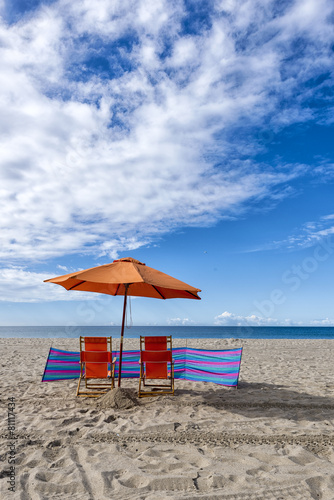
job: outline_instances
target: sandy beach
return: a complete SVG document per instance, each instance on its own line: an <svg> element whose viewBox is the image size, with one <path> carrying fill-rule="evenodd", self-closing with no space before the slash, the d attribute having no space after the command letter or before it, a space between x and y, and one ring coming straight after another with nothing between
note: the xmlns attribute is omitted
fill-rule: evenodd
<svg viewBox="0 0 334 500"><path fill-rule="evenodd" d="M136 400L126 409L105 406L97 399L75 398L76 381L40 382L50 346L61 349L78 350L78 339L1 339L0 341L1 359L1 450L0 497L4 499L90 499L199 499L281 500L291 499L334 499L334 387L333 368L334 340L187 340L188 346L216 349L244 346L238 390L208 383L176 381L176 395ZM124 379L122 386L135 395L138 381ZM138 339L125 340L125 349L138 349ZM11 465L15 491L9 491L8 475ZM14 428L11 440L8 429L8 410L11 414L10 425ZM174 340L174 346L185 346L185 340Z"/></svg>

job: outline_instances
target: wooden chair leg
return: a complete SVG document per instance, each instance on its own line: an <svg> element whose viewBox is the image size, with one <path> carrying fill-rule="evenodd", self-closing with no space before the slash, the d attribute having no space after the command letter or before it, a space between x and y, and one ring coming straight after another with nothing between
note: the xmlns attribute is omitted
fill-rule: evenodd
<svg viewBox="0 0 334 500"><path fill-rule="evenodd" d="M140 365L139 383L138 396L139 397L141 397L141 390L142 374L142 365Z"/></svg>
<svg viewBox="0 0 334 500"><path fill-rule="evenodd" d="M80 387L81 380L81 376L80 375L77 388L76 395L77 397L79 395Z"/></svg>

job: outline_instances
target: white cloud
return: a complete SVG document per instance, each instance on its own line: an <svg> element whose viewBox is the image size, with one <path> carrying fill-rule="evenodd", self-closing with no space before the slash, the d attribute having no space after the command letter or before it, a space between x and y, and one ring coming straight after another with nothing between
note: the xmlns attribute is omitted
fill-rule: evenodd
<svg viewBox="0 0 334 500"><path fill-rule="evenodd" d="M334 319L324 318L326 319L317 320L313 320L310 322L310 326L315 326L313 327L320 326L318 327L324 326L324 327L328 326L329 327L333 327L334 325Z"/></svg>
<svg viewBox="0 0 334 500"><path fill-rule="evenodd" d="M334 163L324 160L314 169L314 173L317 178L320 182L325 182L329 179L333 179L334 177Z"/></svg>
<svg viewBox="0 0 334 500"><path fill-rule="evenodd" d="M273 318L267 317L258 316L254 314L251 314L247 316L239 315L226 311L221 314L216 316L214 319L214 325L221 326L241 326L245 327L276 326L285 326L283 327L292 326L334 326L334 320L328 319L328 318L320 320L313 320L309 321L307 325L301 321L295 321L288 319L281 320Z"/></svg>
<svg viewBox="0 0 334 500"><path fill-rule="evenodd" d="M18 266L7 267L0 269L0 301L5 302L28 302L61 301L76 300L74 301L100 300L99 294L79 292L73 293L67 291L63 287L48 283L43 283L44 280L50 278L49 274L33 272Z"/></svg>
<svg viewBox="0 0 334 500"><path fill-rule="evenodd" d="M329 214L329 215L322 217L322 220L326 221L329 220L334 220L334 214Z"/></svg>
<svg viewBox="0 0 334 500"><path fill-rule="evenodd" d="M334 226L333 224L334 214L329 214L319 218L317 221L309 221L304 224L293 234L283 240L271 242L266 245L251 250L251 252L267 250L278 248L286 248L290 250L299 248L301 249L311 247L323 243L324 248L331 253L331 249L333 248L333 242Z"/></svg>
<svg viewBox="0 0 334 500"><path fill-rule="evenodd" d="M171 319L167 319L167 324L171 326L188 326L195 325L195 322L192 320L188 318L169 318Z"/></svg>
<svg viewBox="0 0 334 500"><path fill-rule="evenodd" d="M325 215L316 221L311 221L307 222L294 234L290 236L285 240L274 242L273 244L269 245L271 248L286 247L290 249L301 248L307 248L318 244L324 240L326 247L331 248L333 244L334 225L333 224L333 214L328 215Z"/></svg>
<svg viewBox="0 0 334 500"><path fill-rule="evenodd" d="M214 324L218 326L276 326L280 325L280 321L276 319L270 318L265 318L257 316L253 314L248 316L237 315L226 311L219 315L214 318Z"/></svg>
<svg viewBox="0 0 334 500"><path fill-rule="evenodd" d="M260 146L247 146L239 137L229 138L228 131L246 123L251 127L262 127L265 123L275 130L291 123L316 119L315 110L305 105L310 93L299 88L304 81L330 69L333 61L324 49L332 36L329 19L330 1L294 2L278 15L274 15L274 3L269 1L261 6L253 1L217 3L211 27L195 35L181 34L181 25L185 14L182 2L152 1L78 1L60 0L9 26L2 21L0 32L2 69L0 79L1 142L0 260L9 261L42 259L77 252L116 256L118 252L147 244L161 234L181 226L212 224L223 217L237 214L254 201L267 197L274 201L289 194L285 187L290 180L304 173L306 166L266 165L243 159L244 151L256 151ZM285 62L292 54L295 37L304 38L303 50L294 62ZM97 57L109 64L108 79L96 67ZM114 44L131 35L135 41L130 47ZM280 100L289 101L288 111L281 109ZM218 9L228 10L228 16L216 16ZM170 46L169 55L162 57L167 42ZM95 71L90 70L90 59L95 59ZM298 88L298 100L293 97Z"/></svg>
<svg viewBox="0 0 334 500"><path fill-rule="evenodd" d="M63 271L67 272L65 273L70 273L69 269L65 266L61 265L57 265L57 268L62 270Z"/></svg>

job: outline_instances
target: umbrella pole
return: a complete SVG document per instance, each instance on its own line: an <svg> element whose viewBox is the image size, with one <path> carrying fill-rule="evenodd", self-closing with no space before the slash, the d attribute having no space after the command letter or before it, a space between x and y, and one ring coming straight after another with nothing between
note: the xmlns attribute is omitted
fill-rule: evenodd
<svg viewBox="0 0 334 500"><path fill-rule="evenodd" d="M127 295L129 284L125 284L125 288L124 301L123 310L122 325L121 329L120 348L119 358L118 379L118 387L121 387L121 371L122 363L123 345L124 329L125 323L125 319L127 300Z"/></svg>

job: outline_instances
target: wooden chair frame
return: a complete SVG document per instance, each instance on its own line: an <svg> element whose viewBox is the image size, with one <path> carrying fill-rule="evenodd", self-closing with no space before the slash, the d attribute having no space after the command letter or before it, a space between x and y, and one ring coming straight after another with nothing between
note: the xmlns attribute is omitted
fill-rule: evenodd
<svg viewBox="0 0 334 500"><path fill-rule="evenodd" d="M98 397L114 387L114 381L116 357L112 358L112 337L84 337L80 336L80 375L77 388L76 396L83 397ZM95 348L86 351L86 344L95 344ZM85 382L85 391L81 391L81 383L83 379ZM108 382L99 382L99 380L108 380ZM101 376L102 370L106 373ZM95 382L89 383L90 380ZM87 375L90 371L91 375ZM95 369L96 374L93 373Z"/></svg>
<svg viewBox="0 0 334 500"><path fill-rule="evenodd" d="M165 395L174 395L174 361L172 357L172 336L160 337L148 337L140 336L140 364L139 387L138 396L141 397ZM153 350L149 349L149 342L146 342L146 339L159 339L158 344L161 338L161 350L158 345ZM154 377L148 372L154 370L156 365L157 371L166 371L165 375L158 376ZM161 380L161 379L169 381L167 384L153 383L148 383L147 380ZM146 390L142 389L142 385L145 387L149 387L153 389Z"/></svg>

